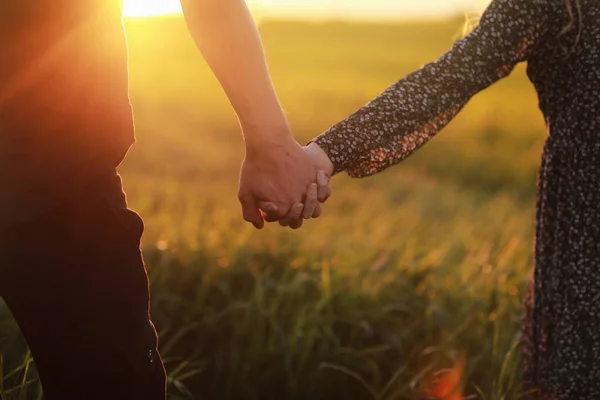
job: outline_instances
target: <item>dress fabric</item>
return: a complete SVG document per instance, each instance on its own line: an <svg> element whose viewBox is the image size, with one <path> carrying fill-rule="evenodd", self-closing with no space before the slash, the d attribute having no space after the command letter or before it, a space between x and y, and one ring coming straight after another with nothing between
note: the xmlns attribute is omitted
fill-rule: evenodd
<svg viewBox="0 0 600 400"><path fill-rule="evenodd" d="M538 94L540 108L545 118L548 135L544 146L538 182L533 278L525 303L522 343L524 389L532 399L583 400L600 399L600 64L600 2L596 0L579 0L580 14L573 0L574 25L566 34L562 32L571 20L565 0L494 0L484 13L477 27L442 57L400 80L368 104L314 140L329 156L337 173L345 171L352 177L365 177L383 170L405 159L445 127L475 94L510 74L517 63L526 62L528 75Z"/></svg>

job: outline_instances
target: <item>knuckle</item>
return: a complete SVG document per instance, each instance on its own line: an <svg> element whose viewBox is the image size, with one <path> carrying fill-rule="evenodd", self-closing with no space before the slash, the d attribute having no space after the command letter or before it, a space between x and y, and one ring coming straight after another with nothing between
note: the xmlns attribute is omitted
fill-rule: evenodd
<svg viewBox="0 0 600 400"><path fill-rule="evenodd" d="M248 199L248 195L245 193L240 192L237 196L239 201L242 203L246 203Z"/></svg>

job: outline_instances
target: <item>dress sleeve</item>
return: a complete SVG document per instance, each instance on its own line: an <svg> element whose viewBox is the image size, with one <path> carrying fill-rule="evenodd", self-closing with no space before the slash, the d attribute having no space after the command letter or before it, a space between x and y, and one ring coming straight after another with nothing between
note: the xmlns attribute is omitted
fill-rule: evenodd
<svg viewBox="0 0 600 400"><path fill-rule="evenodd" d="M334 164L334 174L345 170L351 177L365 177L381 171L401 161L418 149L451 121L475 94L511 73L516 64L527 60L546 33L550 11L549 0L494 0L484 13L478 26L467 36L453 45L452 49L436 61L427 65L397 82L376 98L343 121L335 125L314 140L328 155Z"/></svg>

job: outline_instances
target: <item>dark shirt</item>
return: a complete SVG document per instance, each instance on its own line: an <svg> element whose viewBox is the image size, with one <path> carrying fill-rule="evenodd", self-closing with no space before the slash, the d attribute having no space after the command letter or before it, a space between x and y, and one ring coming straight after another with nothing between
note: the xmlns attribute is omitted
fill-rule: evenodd
<svg viewBox="0 0 600 400"><path fill-rule="evenodd" d="M105 174L118 166L134 141L133 120L128 91L127 46L122 21L122 0L0 0L0 226L26 221L47 212L80 191L94 179Z"/></svg>

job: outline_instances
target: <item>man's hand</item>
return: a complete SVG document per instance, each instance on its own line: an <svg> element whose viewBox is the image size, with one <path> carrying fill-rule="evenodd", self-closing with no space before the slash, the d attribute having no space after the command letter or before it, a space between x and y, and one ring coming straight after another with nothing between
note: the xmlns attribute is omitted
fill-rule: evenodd
<svg viewBox="0 0 600 400"><path fill-rule="evenodd" d="M293 139L284 113L277 97L270 78L261 39L258 31L244 0L181 0L186 23L195 42L229 98L241 124L247 148L247 156L241 171L239 196L242 203L245 219L253 223L259 229L265 224L258 208L263 210L270 219L279 218L287 213L295 202L302 202L309 184L315 180L316 172L311 169L307 156ZM267 199L273 204L264 204Z"/></svg>
<svg viewBox="0 0 600 400"><path fill-rule="evenodd" d="M301 219L308 188L316 181L318 167L309 152L294 141L291 135L271 135L268 137L278 137L277 142L263 142L259 144L255 141L251 141L252 145L247 147L247 154L242 166L240 178L238 196L242 206L244 219L260 229L265 225L261 209L265 214L265 218L272 221L285 217L289 212L292 216L299 215ZM257 134L252 137L260 136Z"/></svg>

